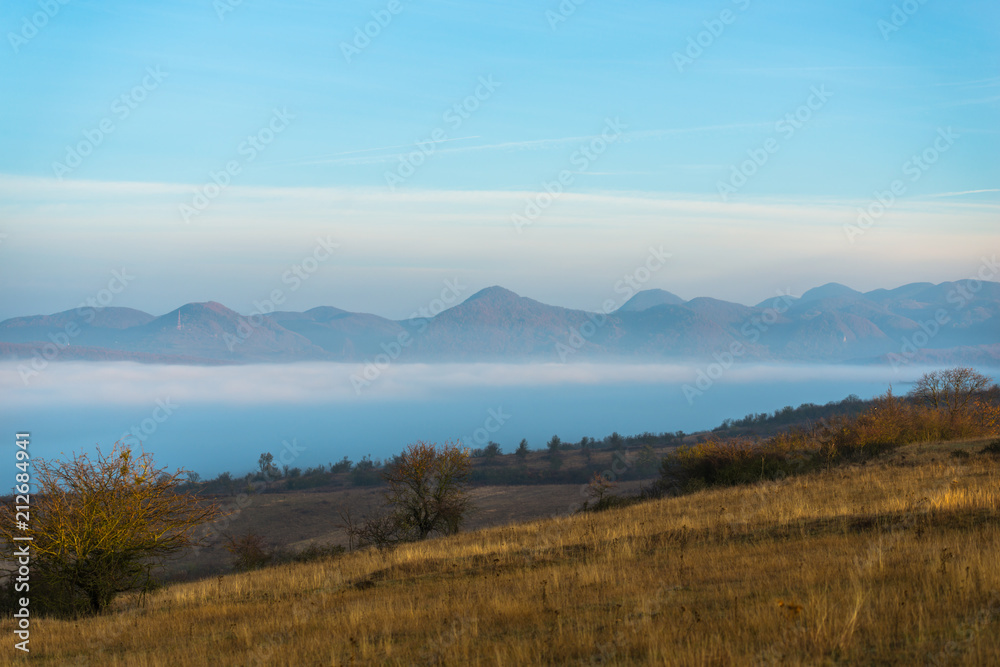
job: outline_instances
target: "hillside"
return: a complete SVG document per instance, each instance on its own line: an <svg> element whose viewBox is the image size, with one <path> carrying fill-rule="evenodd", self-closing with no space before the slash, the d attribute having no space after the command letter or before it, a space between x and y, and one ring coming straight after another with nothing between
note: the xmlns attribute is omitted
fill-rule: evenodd
<svg viewBox="0 0 1000 667"><path fill-rule="evenodd" d="M443 664L447 665L546 664L933 664L987 665L1000 663L1000 459L980 452L987 440L903 446L879 461L836 467L775 482L703 491L608 511L497 527L399 547L392 552L356 551L340 558L170 586L149 595L144 605L122 597L115 613L78 621L36 620L32 627L32 660L38 664L197 665ZM0 623L9 636L12 620Z"/></svg>

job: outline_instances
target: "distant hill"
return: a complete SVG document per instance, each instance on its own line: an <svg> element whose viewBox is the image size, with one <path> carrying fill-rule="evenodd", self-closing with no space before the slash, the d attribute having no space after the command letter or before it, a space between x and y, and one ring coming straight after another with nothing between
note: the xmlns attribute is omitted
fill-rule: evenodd
<svg viewBox="0 0 1000 667"><path fill-rule="evenodd" d="M478 292L463 302L426 321L426 329L418 335L414 348L417 354L435 360L498 360L510 358L556 359L556 342L568 343L573 331L578 331L591 321L591 315L583 311L547 305L494 285ZM599 341L606 341L610 335L606 327L601 327L594 335L582 339L584 354L600 350Z"/></svg>
<svg viewBox="0 0 1000 667"><path fill-rule="evenodd" d="M66 332L68 327L73 336L73 345L103 347L114 347L118 345L123 331L146 324L155 319L153 315L129 308L109 307L98 310L87 307L47 315L41 315L9 319L0 323L0 340L10 343L51 342L50 335Z"/></svg>
<svg viewBox="0 0 1000 667"><path fill-rule="evenodd" d="M828 284L807 290L800 298L800 302L807 302L811 301L835 298L861 298L863 295L859 292L841 284L837 283L828 283Z"/></svg>
<svg viewBox="0 0 1000 667"><path fill-rule="evenodd" d="M664 305L680 305L684 303L683 299L673 293L660 289L650 289L639 292L619 308L616 312L634 312L648 309L655 306Z"/></svg>
<svg viewBox="0 0 1000 667"><path fill-rule="evenodd" d="M619 360L673 361L712 360L736 350L739 361L886 363L901 362L1000 364L1000 282L982 282L974 292L964 281L937 284L917 283L862 293L835 282L808 290L800 297L771 297L752 307L703 296L687 300L660 289L640 291L609 315L545 304L494 285L431 317L398 321L323 305L304 312L281 311L266 315L244 316L216 302L187 304L160 317L129 308L81 309L0 321L0 357L29 358L54 345L60 350L59 359L169 361L180 363L235 363L322 360L365 363L382 354L405 362Z"/></svg>
<svg viewBox="0 0 1000 667"><path fill-rule="evenodd" d="M353 313L331 307L317 307L304 312L275 312L269 317L278 325L306 339L315 346L323 350L324 354L336 358L348 360L363 358L382 352L381 345L396 338L408 329L400 323L370 314Z"/></svg>

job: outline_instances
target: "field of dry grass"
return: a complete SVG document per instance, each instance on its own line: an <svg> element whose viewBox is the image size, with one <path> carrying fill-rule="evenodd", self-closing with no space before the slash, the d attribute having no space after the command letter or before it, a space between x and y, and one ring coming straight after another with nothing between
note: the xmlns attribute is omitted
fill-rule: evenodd
<svg viewBox="0 0 1000 667"><path fill-rule="evenodd" d="M391 552L361 551L336 559L168 586L139 603L123 597L112 614L76 621L33 619L31 661L45 665L288 665L395 664L502 665L557 664L900 664L1000 665L1000 460L976 453L986 441L905 446L882 460L751 486L709 490L605 512L506 525L403 546ZM2 635L13 638L11 620L3 620ZM972 453L967 458L950 455L954 448ZM12 662L12 638L2 658Z"/></svg>
<svg viewBox="0 0 1000 667"><path fill-rule="evenodd" d="M235 496L216 496L215 500L230 514L213 525L207 546L167 564L162 576L173 581L207 576L229 571L232 556L226 549L226 535L240 536L251 532L261 535L270 543L291 551L297 551L312 545L348 545L346 534L339 526L342 522L338 512L347 509L356 518L369 514L381 506L386 489L384 485L359 487L351 485L347 475L341 475L338 485L295 491L255 493L240 499ZM474 485L469 489L473 506L464 527L469 530L571 514L587 499L585 483L536 484ZM621 454L606 450L594 452L590 464L579 451L563 452L564 470L581 470L590 465L610 473L622 469ZM655 474L648 479L616 482L619 494L633 493L655 482ZM526 468L532 472L547 469L549 464L542 451L534 451L528 456ZM496 468L518 465L509 454ZM655 453L661 457L673 448L656 448ZM484 466L484 460L473 459L473 467Z"/></svg>
<svg viewBox="0 0 1000 667"><path fill-rule="evenodd" d="M333 490L257 494L250 497L241 511L230 518L219 521L208 546L168 564L164 573L167 578L174 580L211 575L228 570L232 556L226 549L225 534L237 536L252 532L262 535L269 542L295 552L311 545L348 545L347 535L339 526L341 520L337 510L349 509L355 517L363 516L379 506L385 491L385 486L372 487L349 487ZM471 530L570 514L586 500L586 484L537 484L505 486L475 486L469 490L474 509L469 515L465 528ZM649 481L631 481L618 484L618 491L622 493L634 492ZM223 507L236 505L236 497L220 497L219 502Z"/></svg>

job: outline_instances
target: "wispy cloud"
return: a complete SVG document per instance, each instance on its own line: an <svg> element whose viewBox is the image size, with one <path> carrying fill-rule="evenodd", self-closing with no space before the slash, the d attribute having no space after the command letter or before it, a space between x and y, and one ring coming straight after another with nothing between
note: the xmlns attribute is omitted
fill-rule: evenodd
<svg viewBox="0 0 1000 667"><path fill-rule="evenodd" d="M973 98L942 103L938 108L947 108L987 104L992 104L1000 102L1000 94L983 98Z"/></svg>
<svg viewBox="0 0 1000 667"><path fill-rule="evenodd" d="M927 195L929 197L934 197L938 198L943 197L951 197L968 195L972 194L987 193L1000 192L1000 188L993 188L989 189L984 189L950 192Z"/></svg>
<svg viewBox="0 0 1000 667"><path fill-rule="evenodd" d="M980 79L965 81L941 82L934 83L929 85L933 87L951 87L958 86L976 88L987 88L1000 86L1000 77L994 77L992 78Z"/></svg>
<svg viewBox="0 0 1000 667"><path fill-rule="evenodd" d="M499 212L505 221L514 207L537 193L525 190L478 190L404 189L391 193L376 187L290 187L233 185L226 191L227 198L218 202L210 213L221 216L230 215L245 216L249 206L257 217L293 212L307 216L316 213L317 204L339 206L348 201L353 212L364 206L372 214L398 215L400 206L407 206L411 215L419 215L425 206L429 215L440 216L437 206L470 205L469 216L491 211ZM585 190L564 193L560 200L561 206L575 204L590 210L596 205L625 214L709 215L727 219L764 218L801 225L803 220L830 222L840 220L868 200L839 197L747 197L743 201L721 202L715 197L689 193L607 190ZM191 184L58 179L0 174L0 211L26 213L34 205L59 208L63 217L75 212L108 219L113 212L134 202L139 204L151 215L162 208L167 214L176 215L176 195L190 193ZM947 216L963 204L912 200L899 203L894 209L900 212L911 211L922 216ZM920 199L941 198L970 194L996 192L1000 189L979 189L929 195ZM715 167L705 164L678 167L707 170ZM577 210L571 207L564 214L572 216ZM319 213L324 216L330 211L324 207Z"/></svg>
<svg viewBox="0 0 1000 667"><path fill-rule="evenodd" d="M579 144L599 138L599 134L539 139L521 140L447 148L435 151L435 154L450 154L483 151L504 151L541 150L560 147L569 144ZM339 157L401 148L414 150L416 146L411 143L398 145L349 151L299 160L266 163L267 167L302 165L348 165L375 164L395 161L408 152L366 157ZM773 121L725 124L676 128L666 128L624 132L622 136L625 141L634 141L644 139L660 139L677 135L749 129L773 126ZM456 141L481 138L477 135L424 143L441 144Z"/></svg>
<svg viewBox="0 0 1000 667"><path fill-rule="evenodd" d="M631 176L635 175L644 176L659 176L664 174L669 171L704 172L716 171L728 167L722 164L663 164L659 170L647 170L643 171L631 170L609 171L597 171L591 170L583 171L577 170L572 172L576 174L594 176Z"/></svg>
<svg viewBox="0 0 1000 667"><path fill-rule="evenodd" d="M261 163L265 166L281 166L348 163L359 164L369 162L381 162L398 157L399 153L386 156L356 159L350 158L343 158L339 156L353 155L363 153L376 152L403 148L414 149L416 144L411 143L380 147L354 150L335 153L328 155L310 158ZM421 143L435 145L458 141L480 138L478 134L468 136L437 140L429 140Z"/></svg>

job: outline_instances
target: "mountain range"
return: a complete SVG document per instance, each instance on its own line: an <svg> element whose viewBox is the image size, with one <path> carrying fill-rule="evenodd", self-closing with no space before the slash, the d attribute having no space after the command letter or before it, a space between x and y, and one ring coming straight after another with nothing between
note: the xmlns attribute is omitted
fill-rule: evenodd
<svg viewBox="0 0 1000 667"><path fill-rule="evenodd" d="M13 318L0 322L0 357L25 359L126 360L155 363L240 363L320 360L383 363L388 359L409 362L550 361L599 360L663 362L733 358L742 361L773 361L859 363L958 363L997 365L1000 360L1000 282L915 283L862 293L835 282L812 289L800 296L776 296L752 307L705 297L686 300L660 289L640 291L611 312L597 313L543 304L500 287L489 287L435 316L398 320L322 306L302 312L281 311L244 316L216 302L190 303L159 317L127 307L85 308L46 315Z"/></svg>

